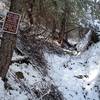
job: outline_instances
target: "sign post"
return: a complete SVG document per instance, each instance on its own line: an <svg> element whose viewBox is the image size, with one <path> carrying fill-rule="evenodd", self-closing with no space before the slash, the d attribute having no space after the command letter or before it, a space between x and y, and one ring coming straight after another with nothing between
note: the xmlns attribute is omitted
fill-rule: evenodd
<svg viewBox="0 0 100 100"><path fill-rule="evenodd" d="M5 20L4 24L3 25L3 40L1 41L0 56L0 76L4 79L8 71L10 63L11 63L12 55L13 55L13 51L16 46L16 44L17 32L20 20L21 16L20 18L20 15L12 12L8 12L6 17Z"/></svg>

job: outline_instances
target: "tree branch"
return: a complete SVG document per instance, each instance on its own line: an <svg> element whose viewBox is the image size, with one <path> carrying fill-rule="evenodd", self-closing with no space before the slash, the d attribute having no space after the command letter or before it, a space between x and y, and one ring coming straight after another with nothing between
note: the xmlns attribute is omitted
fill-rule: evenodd
<svg viewBox="0 0 100 100"><path fill-rule="evenodd" d="M14 63L19 63L20 64L24 63L29 64L30 63L29 58L30 57L23 57L25 58L15 59L17 60L12 60L10 65Z"/></svg>

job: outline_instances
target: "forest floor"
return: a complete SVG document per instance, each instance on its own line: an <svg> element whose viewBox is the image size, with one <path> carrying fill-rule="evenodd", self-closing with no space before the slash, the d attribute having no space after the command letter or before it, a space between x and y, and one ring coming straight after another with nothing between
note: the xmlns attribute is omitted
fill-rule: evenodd
<svg viewBox="0 0 100 100"><path fill-rule="evenodd" d="M45 53L45 57L48 62L48 76L44 77L38 73L39 72L35 70L31 64L23 63L14 63L11 65L8 73L7 76L8 79L7 86L0 80L0 100L39 100L38 98L36 99L34 95L33 90L35 87L38 91L42 87L47 88L46 87L47 85L45 84L54 84L63 95L65 99L66 100L100 100L100 42L99 42L95 44L94 44L86 51L79 55L71 55L67 54L62 56L54 54L51 54ZM17 55L15 52L12 59L16 59L23 58L23 56Z"/></svg>
<svg viewBox="0 0 100 100"><path fill-rule="evenodd" d="M48 69L47 67L48 73L48 75L44 77L37 71L39 70L34 69L33 64L32 66L29 62L25 63L16 63L16 62L11 64L9 70L7 74L7 79L8 79L7 83L4 83L0 78L0 100L42 100L42 98L49 94L51 90L50 89L51 84L52 84L57 87L57 88L61 93L64 97L64 100L100 100L100 42L91 45L89 49L83 52L79 55L67 54L67 53L64 55L51 54L46 52L44 54L45 58L47 61ZM0 13L1 14L0 16L4 16L8 10L8 9L5 4L5 2L8 0L1 0L0 3ZM25 57L20 55L19 55L14 52L12 60L15 60L20 59ZM45 94L42 89L46 89ZM62 100L60 99L54 99L57 100Z"/></svg>

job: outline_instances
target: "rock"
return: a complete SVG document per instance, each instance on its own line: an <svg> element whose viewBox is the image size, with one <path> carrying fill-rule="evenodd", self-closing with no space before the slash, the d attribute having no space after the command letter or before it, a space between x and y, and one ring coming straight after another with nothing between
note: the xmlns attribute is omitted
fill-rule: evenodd
<svg viewBox="0 0 100 100"><path fill-rule="evenodd" d="M23 79L24 77L23 73L21 72L16 72L16 77L19 79Z"/></svg>

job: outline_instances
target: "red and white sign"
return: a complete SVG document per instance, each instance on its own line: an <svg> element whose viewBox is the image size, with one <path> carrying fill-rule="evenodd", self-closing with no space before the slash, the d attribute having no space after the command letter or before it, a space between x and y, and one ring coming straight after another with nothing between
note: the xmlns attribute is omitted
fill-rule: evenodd
<svg viewBox="0 0 100 100"><path fill-rule="evenodd" d="M8 12L6 16L5 21L3 27L3 32L11 33L12 34L16 34L18 29L19 24L21 17L19 14L11 12Z"/></svg>

